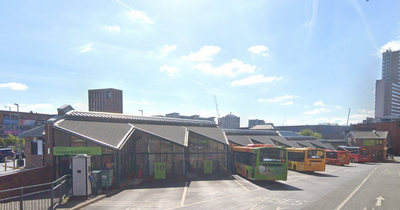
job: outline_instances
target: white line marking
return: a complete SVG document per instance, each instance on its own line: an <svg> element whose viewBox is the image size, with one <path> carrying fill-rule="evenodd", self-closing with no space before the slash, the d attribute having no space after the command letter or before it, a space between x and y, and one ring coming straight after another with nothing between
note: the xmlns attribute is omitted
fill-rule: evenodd
<svg viewBox="0 0 400 210"><path fill-rule="evenodd" d="M337 207L336 206L335 210L340 210L350 199L360 188L368 179L374 172L377 168L377 166L363 181L348 197Z"/></svg>
<svg viewBox="0 0 400 210"><path fill-rule="evenodd" d="M236 180L234 180L234 181L247 191L249 191L249 189L248 189L241 184Z"/></svg>
<svg viewBox="0 0 400 210"><path fill-rule="evenodd" d="M375 205L376 206L381 206L382 204L382 200L386 200L381 196L377 198L376 197L377 201Z"/></svg>
<svg viewBox="0 0 400 210"><path fill-rule="evenodd" d="M180 206L184 206L185 199L187 191L188 186L188 182L186 182L185 185L183 193L182 198L180 205Z"/></svg>

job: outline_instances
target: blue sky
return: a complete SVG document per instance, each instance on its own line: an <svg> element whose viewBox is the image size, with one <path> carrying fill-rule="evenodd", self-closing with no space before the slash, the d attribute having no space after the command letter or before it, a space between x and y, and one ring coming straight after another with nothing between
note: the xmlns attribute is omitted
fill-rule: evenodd
<svg viewBox="0 0 400 210"><path fill-rule="evenodd" d="M220 115L224 116L230 113L241 117L241 127L247 126L249 119L260 119L279 125L297 125L327 123L346 124L349 108L351 108L350 123L357 123L368 117L374 117L375 81L381 77L381 52L385 49L399 50L400 46L400 0L370 0L326 1L311 0L225 1L130 1L126 0L82 1L6 1L0 1L0 99L0 107L4 110L16 103L20 104L20 111L55 114L57 108L65 104L71 104L76 110L87 111L89 89L114 88L123 90L124 104L124 114L141 115L140 109L147 116L177 112L183 115L217 116L214 94L217 100Z"/></svg>

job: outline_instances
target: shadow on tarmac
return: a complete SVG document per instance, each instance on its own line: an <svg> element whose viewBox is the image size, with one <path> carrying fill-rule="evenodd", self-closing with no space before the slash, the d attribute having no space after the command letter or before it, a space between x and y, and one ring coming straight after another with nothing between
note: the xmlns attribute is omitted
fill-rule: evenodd
<svg viewBox="0 0 400 210"><path fill-rule="evenodd" d="M257 185L260 187L264 188L268 190L275 191L302 191L304 190L287 184L282 182L270 181L252 181L252 183Z"/></svg>
<svg viewBox="0 0 400 210"><path fill-rule="evenodd" d="M309 172L298 172L297 170L297 173L305 174L319 177L339 177L337 176L328 174L311 171Z"/></svg>

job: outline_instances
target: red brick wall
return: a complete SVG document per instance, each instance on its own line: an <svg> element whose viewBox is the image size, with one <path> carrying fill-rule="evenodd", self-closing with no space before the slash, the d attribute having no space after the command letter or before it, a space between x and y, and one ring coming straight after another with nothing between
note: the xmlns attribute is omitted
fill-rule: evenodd
<svg viewBox="0 0 400 210"><path fill-rule="evenodd" d="M40 168L21 170L17 172L0 176L0 191L3 190L10 189L27 186L46 183L54 181L53 178L53 169L50 167L42 167ZM0 199L6 197L7 197L11 194L17 192L9 192L11 193L6 193L0 194Z"/></svg>

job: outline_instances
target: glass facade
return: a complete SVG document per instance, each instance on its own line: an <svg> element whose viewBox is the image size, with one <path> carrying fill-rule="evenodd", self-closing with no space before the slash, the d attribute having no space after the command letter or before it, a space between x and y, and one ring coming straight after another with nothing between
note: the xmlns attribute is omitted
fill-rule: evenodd
<svg viewBox="0 0 400 210"><path fill-rule="evenodd" d="M188 133L188 148L180 144L146 132L138 130L134 132L121 149L116 149L111 147L107 147L99 143L76 136L60 130L54 129L54 147L69 147L73 150L78 148L93 147L99 147L100 155L92 155L91 160L91 165L94 170L100 170L104 173L112 172L112 183L118 185L129 179L134 177L153 178L159 177L161 168L166 179L170 178L174 179L186 176L190 173L199 174L212 174L228 172L228 146L215 140L190 131ZM54 156L55 169L57 177L71 173L71 158L76 155L65 155L63 156Z"/></svg>

